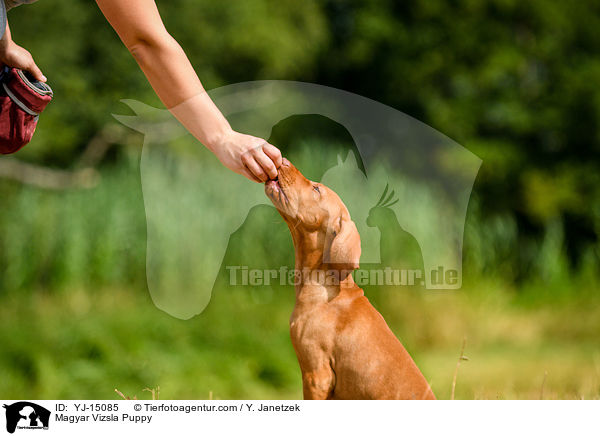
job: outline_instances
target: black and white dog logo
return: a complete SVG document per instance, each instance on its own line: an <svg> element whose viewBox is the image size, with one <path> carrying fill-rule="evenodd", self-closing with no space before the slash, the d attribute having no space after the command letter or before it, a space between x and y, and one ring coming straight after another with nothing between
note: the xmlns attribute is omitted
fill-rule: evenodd
<svg viewBox="0 0 600 436"><path fill-rule="evenodd" d="M6 428L9 433L14 433L16 429L48 429L51 412L43 407L33 403L24 401L2 406L6 409Z"/></svg>

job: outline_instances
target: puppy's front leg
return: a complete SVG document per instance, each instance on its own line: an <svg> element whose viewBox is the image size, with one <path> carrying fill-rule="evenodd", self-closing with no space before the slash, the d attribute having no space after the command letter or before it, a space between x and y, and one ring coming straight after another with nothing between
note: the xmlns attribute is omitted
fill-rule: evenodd
<svg viewBox="0 0 600 436"><path fill-rule="evenodd" d="M333 396L336 380L331 361L332 352L331 347L332 339L326 335L322 334L313 324L293 315L293 320L291 323L291 338L298 360L302 374L303 390L304 399L320 399L322 400L329 399ZM334 327L328 328L327 325L320 324L319 327L326 331L334 331Z"/></svg>
<svg viewBox="0 0 600 436"><path fill-rule="evenodd" d="M334 374L331 368L327 367L319 370L308 372L303 372L302 376L303 388L303 395L305 400L324 400L329 399L333 393L334 383Z"/></svg>

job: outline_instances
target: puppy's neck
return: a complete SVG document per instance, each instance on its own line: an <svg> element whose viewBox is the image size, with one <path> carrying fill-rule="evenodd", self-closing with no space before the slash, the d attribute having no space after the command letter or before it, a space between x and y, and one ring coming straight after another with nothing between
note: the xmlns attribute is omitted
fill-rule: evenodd
<svg viewBox="0 0 600 436"><path fill-rule="evenodd" d="M318 304L327 303L346 291L355 290L357 287L351 274L340 276L340 272L336 270L332 270L323 265L317 269L303 268L302 270L297 262L296 270L299 275L295 288L296 292L296 301L300 304Z"/></svg>
<svg viewBox="0 0 600 436"><path fill-rule="evenodd" d="M296 270L311 269L311 270L319 268L323 262L323 253L321 237L317 232L305 233L300 231L288 224L291 232L294 245Z"/></svg>
<svg viewBox="0 0 600 436"><path fill-rule="evenodd" d="M350 271L341 271L323 262L323 251L324 235L317 232L307 233L300 232L294 227L289 225L295 249L295 268L298 276L296 283L296 302L303 304L316 304L329 302L344 291L357 288Z"/></svg>

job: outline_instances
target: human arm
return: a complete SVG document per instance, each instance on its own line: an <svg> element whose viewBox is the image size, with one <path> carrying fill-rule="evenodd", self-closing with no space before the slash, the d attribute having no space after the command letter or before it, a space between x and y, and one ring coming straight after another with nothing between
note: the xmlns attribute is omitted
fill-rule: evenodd
<svg viewBox="0 0 600 436"><path fill-rule="evenodd" d="M269 178L275 178L282 159L280 151L262 139L236 132L231 127L228 122L207 94L182 48L168 32L163 23L154 0L96 0L99 7L124 44L132 54L158 96L175 117L201 142L215 154L223 164L232 170L255 181L265 181Z"/></svg>

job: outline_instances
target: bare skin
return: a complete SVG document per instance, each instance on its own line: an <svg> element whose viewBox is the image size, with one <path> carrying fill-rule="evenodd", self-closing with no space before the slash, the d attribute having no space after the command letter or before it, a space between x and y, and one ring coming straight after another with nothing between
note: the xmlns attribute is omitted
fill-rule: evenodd
<svg viewBox="0 0 600 436"><path fill-rule="evenodd" d="M277 176L277 171L282 161L280 150L262 139L234 131L206 92L182 48L168 32L163 23L154 0L96 0L97 4L124 44L134 57L156 93L164 104L195 137L214 153L226 167L256 182L264 182ZM30 72L36 79L45 82L46 78L36 64L28 51L13 42L8 23L0 44L0 63Z"/></svg>
<svg viewBox="0 0 600 436"><path fill-rule="evenodd" d="M351 271L359 267L360 249L360 237L347 209L337 194L325 186L308 180L288 160L284 159L277 179L267 182L265 191L289 227L295 245L296 271L305 271L296 287L296 303L290 320L291 338L301 368L304 399L436 399L429 385L408 353L353 280ZM329 281L323 280L323 276L333 278Z"/></svg>

